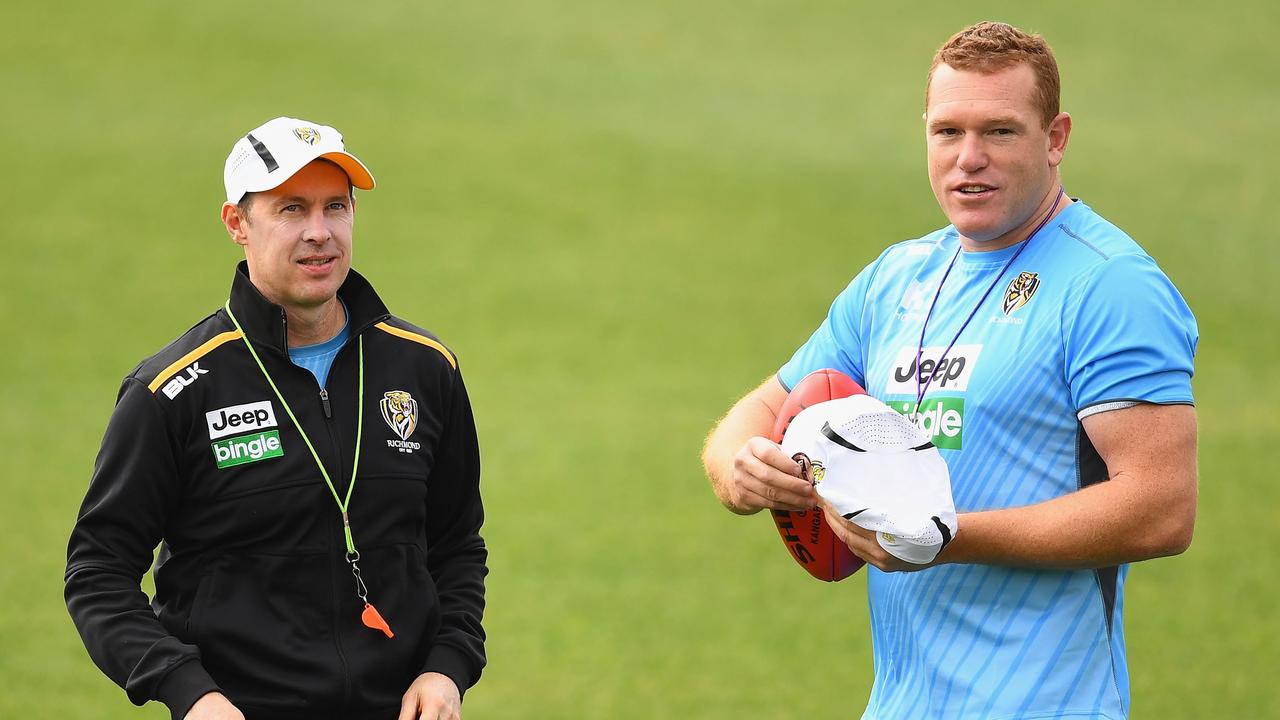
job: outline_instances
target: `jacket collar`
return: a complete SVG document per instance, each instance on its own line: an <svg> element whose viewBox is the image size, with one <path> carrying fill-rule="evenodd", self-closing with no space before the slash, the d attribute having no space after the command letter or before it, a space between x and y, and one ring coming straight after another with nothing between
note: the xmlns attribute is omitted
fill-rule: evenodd
<svg viewBox="0 0 1280 720"><path fill-rule="evenodd" d="M268 345L287 355L287 337L286 316L284 308L267 300L254 285L249 276L247 262L241 260L236 269L230 295L230 305L237 319L255 345ZM354 337L376 323L388 318L390 313L371 285L362 275L351 269L337 294L343 301L349 314L348 321L349 332Z"/></svg>

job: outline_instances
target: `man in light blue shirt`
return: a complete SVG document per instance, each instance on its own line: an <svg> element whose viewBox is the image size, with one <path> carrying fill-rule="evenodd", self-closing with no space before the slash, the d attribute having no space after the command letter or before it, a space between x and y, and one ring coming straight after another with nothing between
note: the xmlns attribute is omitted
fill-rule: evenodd
<svg viewBox="0 0 1280 720"><path fill-rule="evenodd" d="M837 297L825 321L778 372L736 405L710 436L703 460L719 499L731 510L744 515L765 508L801 511L819 502L789 457L765 438L790 388L817 368L839 369L928 432L948 464L959 523L954 541L928 566L911 565L886 553L870 533L827 509L827 523L866 562L876 678L863 718L1126 718L1130 703L1122 617L1124 579L1130 562L1183 552L1191 541L1196 505L1196 424L1190 383L1198 334L1194 318L1176 288L1135 241L1063 190L1059 172L1073 123L1060 109L1057 65L1044 39L998 23L980 23L957 34L938 51L930 71L924 115L931 185L950 226L888 248Z"/></svg>

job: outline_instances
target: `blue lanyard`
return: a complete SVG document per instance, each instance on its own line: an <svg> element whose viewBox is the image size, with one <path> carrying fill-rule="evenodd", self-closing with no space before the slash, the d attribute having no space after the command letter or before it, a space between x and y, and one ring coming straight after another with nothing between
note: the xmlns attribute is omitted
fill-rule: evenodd
<svg viewBox="0 0 1280 720"><path fill-rule="evenodd" d="M1065 193L1065 189L1060 186L1059 191L1053 203L1040 222L1031 232L1024 243L1018 249L995 277L937 361L927 381L921 382L921 366L925 335L929 321L936 305L942 289L962 249L962 245L958 246L936 290L922 327L917 349L915 368L917 391L917 401L913 413L913 420L918 422L920 407L937 370L942 364L960 336L974 317L979 309L1004 275L1043 227L1048 223Z"/></svg>

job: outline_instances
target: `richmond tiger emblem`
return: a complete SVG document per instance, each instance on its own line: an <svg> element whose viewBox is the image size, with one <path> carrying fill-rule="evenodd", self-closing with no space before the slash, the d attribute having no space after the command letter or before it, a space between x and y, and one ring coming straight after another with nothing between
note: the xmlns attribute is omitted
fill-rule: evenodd
<svg viewBox="0 0 1280 720"><path fill-rule="evenodd" d="M1021 272L1009 285L1004 296L1002 308L1005 315L1009 315L1026 304L1031 298L1039 287L1040 281L1037 273L1027 272Z"/></svg>
<svg viewBox="0 0 1280 720"><path fill-rule="evenodd" d="M320 139L320 133L313 128L306 126L294 128L293 132L298 139L309 145L314 145L318 143Z"/></svg>
<svg viewBox="0 0 1280 720"><path fill-rule="evenodd" d="M391 429L403 440L407 441L416 428L418 420L418 404L407 391L394 390L385 393L380 402L382 417Z"/></svg>

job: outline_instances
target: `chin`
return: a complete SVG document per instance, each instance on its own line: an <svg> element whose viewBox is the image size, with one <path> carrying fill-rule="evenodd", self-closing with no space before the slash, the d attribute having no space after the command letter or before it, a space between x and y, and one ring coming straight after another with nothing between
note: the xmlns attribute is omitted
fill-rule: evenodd
<svg viewBox="0 0 1280 720"><path fill-rule="evenodd" d="M950 220L964 238L980 243L988 242L1002 237L1010 231L1013 227L1004 227L1003 218L970 218L967 222L965 217L961 216Z"/></svg>

